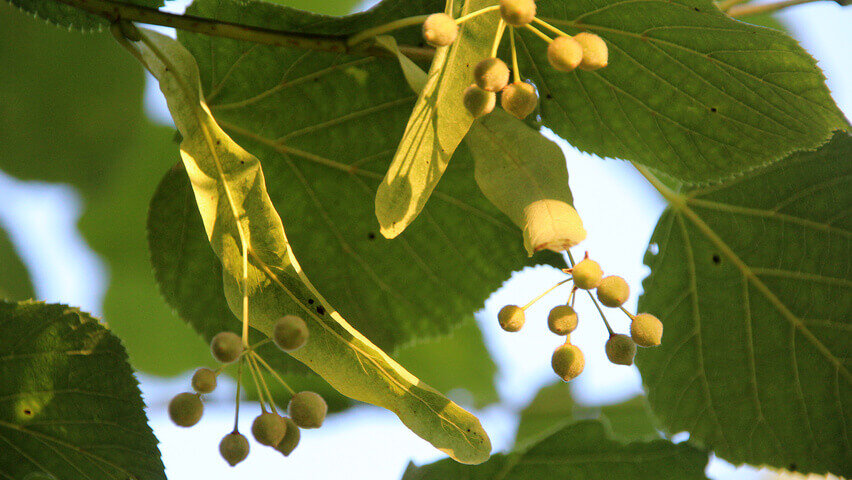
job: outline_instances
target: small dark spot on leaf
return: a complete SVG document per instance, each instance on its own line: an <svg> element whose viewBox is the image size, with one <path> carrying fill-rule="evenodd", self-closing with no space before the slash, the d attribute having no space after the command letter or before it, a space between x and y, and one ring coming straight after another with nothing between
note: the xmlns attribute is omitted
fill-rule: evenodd
<svg viewBox="0 0 852 480"><path fill-rule="evenodd" d="M797 465L796 463L792 463L788 466L787 470L793 472L797 471Z"/></svg>
<svg viewBox="0 0 852 480"><path fill-rule="evenodd" d="M718 254L714 254L712 257L712 259L713 263L718 265L719 264L721 263L721 259L719 255Z"/></svg>
<svg viewBox="0 0 852 480"><path fill-rule="evenodd" d="M309 299L308 302L308 304L312 305L314 302L314 300L313 299Z"/></svg>
<svg viewBox="0 0 852 480"><path fill-rule="evenodd" d="M371 232L367 234L367 236L369 240L374 240L376 237L375 233Z"/></svg>
<svg viewBox="0 0 852 480"><path fill-rule="evenodd" d="M711 112L716 113L717 111L716 107L711 107L710 110Z"/></svg>
<svg viewBox="0 0 852 480"><path fill-rule="evenodd" d="M316 310L319 315L324 315L325 311L323 307L322 306L318 306L317 308L316 306Z"/></svg>
<svg viewBox="0 0 852 480"><path fill-rule="evenodd" d="M30 416L32 415L32 411L29 409L24 409L23 412L25 415Z"/></svg>
<svg viewBox="0 0 852 480"><path fill-rule="evenodd" d="M221 140L216 140L216 145L221 145Z"/></svg>
<svg viewBox="0 0 852 480"><path fill-rule="evenodd" d="M698 12L702 11L697 7L694 7L693 9Z"/></svg>
<svg viewBox="0 0 852 480"><path fill-rule="evenodd" d="M554 98L553 97L553 95L549 93L548 92L545 96L545 98L550 99Z"/></svg>

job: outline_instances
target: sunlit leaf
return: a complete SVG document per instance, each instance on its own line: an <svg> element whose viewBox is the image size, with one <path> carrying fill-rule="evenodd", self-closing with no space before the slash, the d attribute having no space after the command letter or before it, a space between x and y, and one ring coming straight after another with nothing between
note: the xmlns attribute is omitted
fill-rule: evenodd
<svg viewBox="0 0 852 480"><path fill-rule="evenodd" d="M645 281L638 309L659 315L665 326L662 347L640 350L637 360L653 409L670 432L689 431L691 440L701 442L732 463L764 464L807 472L849 474L852 468L847 439L852 409L852 376L849 365L852 294L852 184L852 138L841 132L821 150L797 154L784 161L722 185L680 193L663 190L671 203L659 222L651 242L655 246L644 260L653 272Z"/></svg>
<svg viewBox="0 0 852 480"><path fill-rule="evenodd" d="M298 314L306 319L310 333L310 342L290 354L319 374L336 389L347 396L390 409L413 431L460 462L481 464L490 454L490 441L476 418L409 373L345 321L325 300L308 280L298 263L288 242L281 221L267 193L264 177L258 159L243 149L221 130L203 100L196 63L192 55L173 39L146 31L140 51L148 68L159 81L176 124L182 134L181 153L210 243L222 263L226 298L232 311L247 318L253 328L269 336L276 320L285 314Z"/></svg>
<svg viewBox="0 0 852 480"><path fill-rule="evenodd" d="M65 305L24 302L20 303L0 302L0 397L4 400L0 405L0 471L4 478L72 480L103 478L150 480L166 480L156 440L147 422L142 399L124 350L117 338L88 315Z"/></svg>

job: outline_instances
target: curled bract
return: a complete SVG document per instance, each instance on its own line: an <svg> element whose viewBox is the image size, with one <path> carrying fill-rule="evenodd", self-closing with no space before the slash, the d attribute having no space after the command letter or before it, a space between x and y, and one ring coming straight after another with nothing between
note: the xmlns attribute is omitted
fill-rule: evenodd
<svg viewBox="0 0 852 480"><path fill-rule="evenodd" d="M576 210L566 202L550 199L542 199L529 204L524 210L524 226L523 230L524 244L528 254L531 255L538 251L546 249L558 252L563 251L578 244L585 239L587 234L580 217Z"/></svg>

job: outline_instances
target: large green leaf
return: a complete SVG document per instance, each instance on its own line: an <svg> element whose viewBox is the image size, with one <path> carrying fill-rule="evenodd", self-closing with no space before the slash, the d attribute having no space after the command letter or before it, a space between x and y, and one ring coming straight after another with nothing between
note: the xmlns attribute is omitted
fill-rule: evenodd
<svg viewBox="0 0 852 480"><path fill-rule="evenodd" d="M686 444L676 445L664 440L645 442L624 443L610 439L602 423L590 419L569 425L542 439L528 448L508 454L495 455L483 465L473 466L462 465L446 460L419 467L410 464L402 480L441 480L445 479L484 480L566 479L579 480L596 480L604 478L627 480L640 480L675 479L682 480L705 479L704 472L708 459L706 453Z"/></svg>
<svg viewBox="0 0 852 480"><path fill-rule="evenodd" d="M106 19L83 11L58 0L8 0L13 5L37 18L66 29L87 32L101 30L110 23ZM163 5L163 0L126 0L122 3L134 4L147 7L158 8Z"/></svg>
<svg viewBox="0 0 852 480"><path fill-rule="evenodd" d="M654 410L670 432L689 431L691 440L702 442L731 463L765 464L802 471L849 475L852 469L848 437L852 407L852 377L849 370L850 335L852 304L852 215L852 137L839 132L829 144L817 151L797 154L782 162L723 185L678 194L660 187L671 204L660 220L651 241L660 251L645 258L653 273L646 279L639 309L657 314L665 324L663 343L659 348L641 350L636 358Z"/></svg>
<svg viewBox="0 0 852 480"><path fill-rule="evenodd" d="M0 168L18 178L72 184L82 196L83 210L79 227L87 243L105 262L109 281L103 304L104 318L114 333L121 337L135 368L152 374L171 375L185 371L210 358L206 347L191 330L177 322L174 314L158 293L148 258L145 225L149 200L160 178L178 158L171 129L155 126L145 118L142 101L144 85L143 69L106 34L81 35L62 31L41 22L33 21L4 3L0 4L0 63L15 73L0 77Z"/></svg>
<svg viewBox="0 0 852 480"><path fill-rule="evenodd" d="M462 145L419 222L394 241L386 241L378 231L373 208L376 189L400 139L414 100L395 58L368 58L253 45L243 42L180 34L182 40L199 60L203 83L212 98L214 117L262 162L270 196L287 226L293 250L317 287L351 324L382 349L392 350L415 339L443 335L479 308L513 271L538 262L560 263L558 256L542 254L529 260L522 247L520 232L480 194L473 177L473 161ZM191 13L231 19L252 15L251 20L270 27L305 20L291 10L260 3L245 12L240 2L194 2ZM170 265L202 272L211 269L210 260L194 249L183 255L177 242L152 243L152 256L182 259ZM368 25L405 13L418 14L429 10L429 3L406 2L401 12L382 6L358 17ZM202 281L172 302L180 311L193 308L190 304L215 295L209 291L199 295L197 288L218 288L209 282ZM311 24L320 31L354 31L353 20L316 17ZM152 231L180 231L185 222L178 217L150 223ZM160 278L183 275L155 262ZM192 241L204 235L195 224L196 234L186 234ZM405 38L419 38L419 31Z"/></svg>
<svg viewBox="0 0 852 480"><path fill-rule="evenodd" d="M474 18L461 26L458 37L450 46L437 48L425 87L420 93L389 167L376 192L375 208L382 234L388 238L394 238L404 231L422 210L445 171L452 156L475 120L463 105L461 92L471 84L470 67L488 56L497 27L497 14L491 13ZM490 0L465 0L459 15L466 15L494 3Z"/></svg>
<svg viewBox="0 0 852 480"><path fill-rule="evenodd" d="M521 72L532 79L539 90L544 124L585 152L637 161L685 181L703 181L724 177L780 159L794 151L819 146L837 129L848 125L831 98L823 77L814 60L793 39L781 32L736 21L724 15L710 0L639 1L593 0L583 2L537 1L539 16L571 34L584 30L598 34L609 44L609 66L597 71L557 72L546 63L546 44L525 30L520 32L518 44Z"/></svg>
<svg viewBox="0 0 852 480"><path fill-rule="evenodd" d="M49 478L59 480L108 479L166 480L156 440L147 422L142 399L124 350L117 338L86 314L63 305L28 302L18 303L0 302L0 410L0 475L9 479Z"/></svg>
<svg viewBox="0 0 852 480"><path fill-rule="evenodd" d="M7 235L6 230L0 227L0 266L2 266L2 274L0 274L0 299L18 300L34 298L34 292L28 269L19 256L14 245Z"/></svg>
<svg viewBox="0 0 852 480"><path fill-rule="evenodd" d="M175 123L182 135L181 154L210 243L222 263L225 295L233 312L265 335L270 335L276 320L286 313L303 315L310 331L310 342L289 354L310 367L344 395L389 409L411 430L461 463L481 463L487 459L491 448L489 439L478 419L409 373L345 321L311 284L297 261L285 235L281 220L267 193L264 176L258 159L240 147L219 127L203 100L198 70L193 56L176 41L154 32L145 32L138 54L159 81Z"/></svg>

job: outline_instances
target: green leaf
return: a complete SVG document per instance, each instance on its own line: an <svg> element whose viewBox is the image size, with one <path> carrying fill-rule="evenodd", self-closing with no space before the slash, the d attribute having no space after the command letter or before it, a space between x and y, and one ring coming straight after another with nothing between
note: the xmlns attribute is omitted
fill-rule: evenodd
<svg viewBox="0 0 852 480"><path fill-rule="evenodd" d="M148 424L138 386L119 340L88 315L65 305L28 302L17 303L0 302L0 395L0 463L3 478L19 479L42 478L39 473L58 480L77 480L87 478L133 478L139 480L166 480L156 440Z"/></svg>
<svg viewBox="0 0 852 480"><path fill-rule="evenodd" d="M691 440L703 443L729 462L788 468L791 464L798 471L849 475L852 469L847 438L852 408L852 377L849 366L852 295L852 244L850 231L852 202L852 138L842 132L820 150L795 154L787 160L722 185L677 194L661 186L670 204L658 224L650 243L659 247L659 254L649 253L644 260L653 272L645 281L638 309L658 315L666 326L661 348L640 349L637 360L653 409L670 432L689 431Z"/></svg>
<svg viewBox="0 0 852 480"><path fill-rule="evenodd" d="M704 472L708 459L706 453L686 444L676 445L664 440L645 442L624 443L612 440L601 422L587 420L569 425L542 439L527 449L508 454L494 455L486 464L475 466L465 466L446 460L419 467L410 464L402 480L435 480L448 478L470 480L513 480L562 478L576 480L595 480L603 478L616 478L622 480L656 480L661 478L682 480L705 479Z"/></svg>
<svg viewBox="0 0 852 480"><path fill-rule="evenodd" d="M19 256L14 245L10 240L5 230L0 226L0 265L2 265L2 274L0 274L0 299L18 300L23 299L34 298L35 294L30 278L28 269Z"/></svg>
<svg viewBox="0 0 852 480"><path fill-rule="evenodd" d="M568 421L578 419L602 419L611 427L613 437L622 440L653 440L661 437L656 428L656 422L652 414L646 398L640 395L616 404L600 406L587 406L579 405L574 402L569 384L560 381L540 389L533 400L522 410L515 442L516 448L526 446L537 441L545 434L550 434L554 429L563 427Z"/></svg>
<svg viewBox="0 0 852 480"><path fill-rule="evenodd" d="M518 49L521 72L532 79L539 91L544 124L579 149L605 157L614 157L636 161L687 182L698 182L726 177L779 160L795 151L820 146L837 129L849 127L831 97L814 59L785 33L743 23L725 16L710 0L690 0L626 2L619 0L597 0L593 2L570 2L543 0L537 2L540 17L570 34L583 30L600 35L609 45L609 66L597 71L558 72L547 64L545 43L526 30L519 31Z"/></svg>
<svg viewBox="0 0 852 480"><path fill-rule="evenodd" d="M221 130L203 100L196 63L192 55L174 40L153 32L145 32L140 49L147 67L159 81L175 122L182 134L181 153L211 245L222 262L225 293L232 311L245 313L252 327L269 336L276 320L286 313L299 314L306 319L310 333L310 342L290 355L309 366L345 396L390 409L413 431L460 462L480 463L489 457L490 445L487 435L476 418L409 373L345 321L314 288L299 265L287 240L281 221L267 193L264 177L258 159L244 150Z"/></svg>
<svg viewBox="0 0 852 480"><path fill-rule="evenodd" d="M478 185L486 197L522 229L527 253L531 255L536 251L545 248L562 251L575 245L587 237L582 222L573 207L573 200L568 182L568 174L564 154L559 146L519 120L499 109L476 122L465 139L475 163L475 177Z"/></svg>
<svg viewBox="0 0 852 480"><path fill-rule="evenodd" d="M318 289L355 328L386 352L415 340L443 335L483 306L484 300L517 270L535 263L562 264L559 256L541 253L529 260L522 247L520 231L482 196L474 180L473 163L465 147L460 148L420 220L393 242L385 240L378 231L374 210L374 194L399 140L415 99L394 57L370 58L261 46L248 43L179 33L179 37L198 60L213 114L222 126L262 162L271 199L285 222L294 252ZM307 23L319 31L347 32L393 19L393 15L428 13L429 3L407 2L397 8L383 4L365 14L341 19L307 18L283 8L257 3L246 11L242 3L195 1L189 13L229 20L241 19L267 27ZM181 242L166 241L151 245L152 257L176 259L168 264L153 263L160 279L186 277L180 267L193 270L193 286L169 301L179 310L204 309L203 301L218 294L197 289L221 288L206 279L215 278L215 259L195 248L181 249ZM149 221L151 232L185 232L189 242L205 237L199 223L187 226L181 215ZM398 39L410 43L421 34L416 28Z"/></svg>
<svg viewBox="0 0 852 480"><path fill-rule="evenodd" d="M0 63L16 73L0 76L0 98L15 101L4 101L0 118L0 168L17 178L71 184L82 195L83 211L78 226L87 243L105 262L109 281L103 304L104 319L116 335L121 336L135 369L158 375L175 375L210 360L208 349L189 328L176 321L175 315L158 292L150 266L145 231L148 203L159 180L178 158L172 138L174 130L155 126L145 118L142 106L144 80L143 69L106 34L81 35L65 32L40 22L34 22L4 3L0 3Z"/></svg>
<svg viewBox="0 0 852 480"><path fill-rule="evenodd" d="M436 51L425 87L419 96L392 161L376 193L375 207L382 234L387 238L394 238L404 231L420 213L447 167L451 157L473 123L474 117L464 108L461 92L471 84L470 67L480 60L488 56L493 38L497 28L496 15L487 14L475 18L461 25L457 39L449 47L440 47ZM460 15L464 15L493 4L492 0L466 0Z"/></svg>

